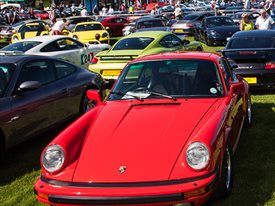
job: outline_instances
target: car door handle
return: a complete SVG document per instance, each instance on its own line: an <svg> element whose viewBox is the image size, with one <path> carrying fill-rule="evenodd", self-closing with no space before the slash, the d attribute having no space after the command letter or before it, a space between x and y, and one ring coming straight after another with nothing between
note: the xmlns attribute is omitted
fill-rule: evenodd
<svg viewBox="0 0 275 206"><path fill-rule="evenodd" d="M21 116L18 115L13 117L10 119L11 120L6 123L11 123L19 119Z"/></svg>
<svg viewBox="0 0 275 206"><path fill-rule="evenodd" d="M68 93L68 89L67 88L62 90L61 89L61 94L65 94Z"/></svg>

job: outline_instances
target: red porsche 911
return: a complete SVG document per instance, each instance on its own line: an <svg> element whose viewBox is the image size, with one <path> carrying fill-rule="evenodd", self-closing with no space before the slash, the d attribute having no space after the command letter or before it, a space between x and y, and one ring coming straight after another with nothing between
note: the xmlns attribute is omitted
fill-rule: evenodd
<svg viewBox="0 0 275 206"><path fill-rule="evenodd" d="M232 157L235 153L243 125L250 126L252 118L251 104L248 85L240 76L235 75L226 58L214 53L192 52L174 52L147 56L139 58L129 63L124 69L107 98L103 101L96 91L87 92L89 98L97 103L95 107L77 120L54 139L44 150L41 156L42 174L35 184L35 192L39 201L52 205L141 205L194 206L202 204L214 196L223 197L229 194L232 187Z"/></svg>

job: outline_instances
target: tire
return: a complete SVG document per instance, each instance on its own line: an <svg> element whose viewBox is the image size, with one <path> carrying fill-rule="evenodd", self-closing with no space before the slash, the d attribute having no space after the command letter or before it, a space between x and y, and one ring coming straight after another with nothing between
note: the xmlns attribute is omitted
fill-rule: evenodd
<svg viewBox="0 0 275 206"><path fill-rule="evenodd" d="M198 37L196 32L194 32L194 39L195 41L199 41Z"/></svg>
<svg viewBox="0 0 275 206"><path fill-rule="evenodd" d="M252 126L252 121L253 123L252 119L253 115L252 117L252 106L251 97L249 93L248 100L247 114L244 121L244 127L247 128L248 128Z"/></svg>
<svg viewBox="0 0 275 206"><path fill-rule="evenodd" d="M88 99L86 95L86 93L89 89L85 91L82 97L80 105L80 115L81 115L85 113L86 113L96 106L96 102ZM92 89L90 90L94 90L96 89Z"/></svg>
<svg viewBox="0 0 275 206"><path fill-rule="evenodd" d="M228 196L230 193L232 189L233 183L233 170L232 153L230 148L228 144L227 144L224 152L224 156L223 161L221 175L219 187L219 196L220 198L224 198Z"/></svg>
<svg viewBox="0 0 275 206"><path fill-rule="evenodd" d="M209 39L206 35L205 40L207 46L212 46L213 45L211 41L210 39L209 41Z"/></svg>

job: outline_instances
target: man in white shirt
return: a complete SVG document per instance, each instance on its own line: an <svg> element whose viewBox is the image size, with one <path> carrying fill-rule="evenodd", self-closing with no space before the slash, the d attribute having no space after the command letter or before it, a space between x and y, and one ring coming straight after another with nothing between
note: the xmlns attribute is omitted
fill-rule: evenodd
<svg viewBox="0 0 275 206"><path fill-rule="evenodd" d="M175 19L178 20L182 19L182 11L179 4L177 4L174 12L175 14Z"/></svg>
<svg viewBox="0 0 275 206"><path fill-rule="evenodd" d="M52 28L52 34L55 35L61 35L63 30L69 30L69 28L66 22L67 22L66 19L62 19L62 20L56 22Z"/></svg>
<svg viewBox="0 0 275 206"><path fill-rule="evenodd" d="M255 24L257 29L262 30L271 29L273 24L275 23L273 19L268 15L265 9L261 9L260 11L261 15L256 19L256 23Z"/></svg>
<svg viewBox="0 0 275 206"><path fill-rule="evenodd" d="M87 7L83 7L83 9L81 11L81 16L85 17L88 16L88 12L86 8Z"/></svg>

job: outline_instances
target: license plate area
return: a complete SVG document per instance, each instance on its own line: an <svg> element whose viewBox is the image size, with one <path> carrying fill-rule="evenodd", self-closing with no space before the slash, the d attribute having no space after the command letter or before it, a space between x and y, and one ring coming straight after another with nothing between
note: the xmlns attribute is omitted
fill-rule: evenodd
<svg viewBox="0 0 275 206"><path fill-rule="evenodd" d="M255 77L244 77L245 80L250 84L257 84L257 78Z"/></svg>

